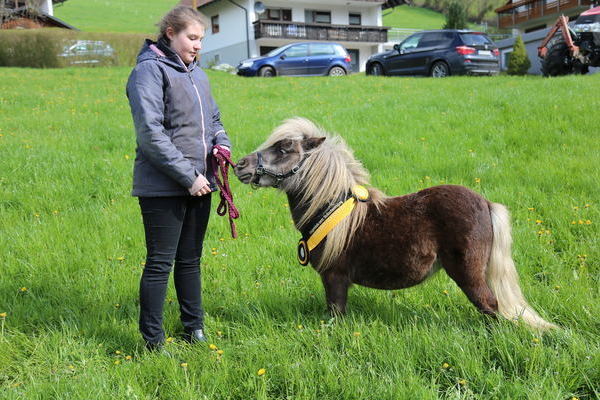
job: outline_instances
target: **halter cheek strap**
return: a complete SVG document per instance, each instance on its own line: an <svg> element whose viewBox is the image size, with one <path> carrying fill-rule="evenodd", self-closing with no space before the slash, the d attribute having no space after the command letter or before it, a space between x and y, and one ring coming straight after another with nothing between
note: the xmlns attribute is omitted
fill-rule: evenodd
<svg viewBox="0 0 600 400"><path fill-rule="evenodd" d="M271 171L263 167L263 161L261 152L257 152L257 165L255 173L255 178L251 184L258 185L261 177L265 175L272 177L276 180L274 187L278 187L281 182L285 179L296 174L297 173L308 156L306 153L302 158L291 170L284 174Z"/></svg>

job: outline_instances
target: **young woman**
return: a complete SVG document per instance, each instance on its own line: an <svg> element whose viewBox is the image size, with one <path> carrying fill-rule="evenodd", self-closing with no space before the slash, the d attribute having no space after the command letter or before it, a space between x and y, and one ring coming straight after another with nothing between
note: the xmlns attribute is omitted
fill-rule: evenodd
<svg viewBox="0 0 600 400"><path fill-rule="evenodd" d="M148 348L155 349L163 344L165 336L162 326L163 308L170 271L175 260L174 279L186 339L193 341L206 341L203 330L203 312L201 298L200 258L211 205L211 191L216 190L209 159L218 146L229 149L231 144L221 123L219 110L211 94L207 77L195 62L205 30L201 15L190 7L175 7L160 22L160 33L157 43L147 40L141 50L127 84L127 92L136 131L137 143L132 195L138 197L144 224L147 253L146 262L140 285L140 330Z"/></svg>

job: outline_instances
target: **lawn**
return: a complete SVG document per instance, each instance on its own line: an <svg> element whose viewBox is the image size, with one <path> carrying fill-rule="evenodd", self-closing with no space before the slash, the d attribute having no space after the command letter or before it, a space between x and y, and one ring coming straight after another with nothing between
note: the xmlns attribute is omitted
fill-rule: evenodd
<svg viewBox="0 0 600 400"><path fill-rule="evenodd" d="M441 29L445 23L445 16L442 14L429 9L405 5L402 5L391 9L383 10L383 25L395 28L418 29L424 30L429 29Z"/></svg>
<svg viewBox="0 0 600 400"><path fill-rule="evenodd" d="M300 114L343 136L372 174L372 183L390 195L400 195L441 183L463 184L510 208L513 218L514 256L527 299L544 317L563 328L543 335L506 321L491 322L482 317L443 271L419 287L398 291L379 291L358 287L351 289L346 318L331 321L327 315L322 286L315 271L296 262L295 247L299 234L294 230L284 195L273 189L254 190L235 181L231 183L242 215L237 224L240 238L231 240L226 219L212 215L203 258L203 293L209 346L182 344L175 291L171 284L165 309L165 329L172 339L166 348L171 355L145 353L137 327L139 279L145 256L142 221L136 200L129 196L135 141L124 88L129 68L48 70L0 69L0 305L0 399L200 399L544 399L600 399L600 244L600 147L598 121L600 75L544 79L537 77L450 78L446 79L365 77L245 79L217 72L208 73L238 158L256 148L282 119Z"/></svg>

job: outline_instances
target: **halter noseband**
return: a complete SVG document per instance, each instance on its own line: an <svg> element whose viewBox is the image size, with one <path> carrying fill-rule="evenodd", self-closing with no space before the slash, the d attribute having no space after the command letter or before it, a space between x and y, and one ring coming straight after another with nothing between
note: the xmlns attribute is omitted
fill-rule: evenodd
<svg viewBox="0 0 600 400"><path fill-rule="evenodd" d="M261 177L265 175L272 177L276 180L274 187L278 187L281 182L285 179L296 174L299 170L306 159L310 155L305 153L301 159L291 170L284 174L280 173L276 173L265 168L262 163L262 156L261 152L257 152L257 165L255 173L255 177L252 183L254 185L258 185Z"/></svg>

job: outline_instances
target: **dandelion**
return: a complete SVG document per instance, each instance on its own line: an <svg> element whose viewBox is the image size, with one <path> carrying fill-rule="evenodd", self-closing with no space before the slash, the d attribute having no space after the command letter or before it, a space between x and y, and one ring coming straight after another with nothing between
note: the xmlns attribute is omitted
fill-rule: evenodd
<svg viewBox="0 0 600 400"><path fill-rule="evenodd" d="M115 359L114 364L117 365L121 364L121 361L120 360L116 360Z"/></svg>
<svg viewBox="0 0 600 400"><path fill-rule="evenodd" d="M117 257L116 260L121 261L122 261L126 258L123 256L119 256L121 257Z"/></svg>
<svg viewBox="0 0 600 400"><path fill-rule="evenodd" d="M560 285L556 285L554 288L556 290L558 290L562 287Z"/></svg>
<svg viewBox="0 0 600 400"><path fill-rule="evenodd" d="M442 293L447 296L448 296L449 293L448 290L443 290Z"/></svg>
<svg viewBox="0 0 600 400"><path fill-rule="evenodd" d="M356 337L359 337L361 334L361 332L355 332L352 334Z"/></svg>
<svg viewBox="0 0 600 400"><path fill-rule="evenodd" d="M257 371L257 375L260 376L262 376L266 374L266 369L262 368L261 368Z"/></svg>
<svg viewBox="0 0 600 400"><path fill-rule="evenodd" d="M540 342L539 338L533 338L532 341L534 344L539 344Z"/></svg>
<svg viewBox="0 0 600 400"><path fill-rule="evenodd" d="M592 221L591 220L587 220L586 219L585 224L588 225L592 224Z"/></svg>
<svg viewBox="0 0 600 400"><path fill-rule="evenodd" d="M224 353L224 351L219 349L216 353L220 356L222 356Z"/></svg>
<svg viewBox="0 0 600 400"><path fill-rule="evenodd" d="M128 355L124 358L127 360L131 360L132 358L132 356L130 355Z"/></svg>
<svg viewBox="0 0 600 400"><path fill-rule="evenodd" d="M297 326L298 330L302 330L303 329L303 325L300 324Z"/></svg>
<svg viewBox="0 0 600 400"><path fill-rule="evenodd" d="M459 385L464 386L468 383L467 382L465 379L460 379L458 382Z"/></svg>
<svg viewBox="0 0 600 400"><path fill-rule="evenodd" d="M166 341L165 339L166 343L171 343L175 340L174 339L173 337L167 337Z"/></svg>
<svg viewBox="0 0 600 400"><path fill-rule="evenodd" d="M27 292L28 290L28 288L26 287L21 287L20 290L22 292Z"/></svg>
<svg viewBox="0 0 600 400"><path fill-rule="evenodd" d="M217 336L221 337L223 333L221 332L223 331L217 331Z"/></svg>
<svg viewBox="0 0 600 400"><path fill-rule="evenodd" d="M529 206L528 211L535 211L535 208L531 207L530 208Z"/></svg>
<svg viewBox="0 0 600 400"><path fill-rule="evenodd" d="M534 222L537 224L538 224L538 225L543 223L543 221L538 219Z"/></svg>
<svg viewBox="0 0 600 400"><path fill-rule="evenodd" d="M187 368L188 367L188 363L184 362L179 365L183 368Z"/></svg>
<svg viewBox="0 0 600 400"><path fill-rule="evenodd" d="M5 317L6 319L7 314L6 312L2 312L1 314L0 312L0 318L4 319Z"/></svg>
<svg viewBox="0 0 600 400"><path fill-rule="evenodd" d="M450 366L449 364L445 362L445 363L442 364L442 368L444 369L448 369Z"/></svg>
<svg viewBox="0 0 600 400"><path fill-rule="evenodd" d="M59 214L59 211L57 210L53 210L53 214L55 215Z"/></svg>
<svg viewBox="0 0 600 400"><path fill-rule="evenodd" d="M126 155L124 156L127 161L128 159L129 161L130 157L128 154L124 154Z"/></svg>
<svg viewBox="0 0 600 400"><path fill-rule="evenodd" d="M209 344L209 349L212 350L216 350L219 348L214 344Z"/></svg>
<svg viewBox="0 0 600 400"><path fill-rule="evenodd" d="M72 370L71 371L75 370L75 367L72 365L68 365L68 369Z"/></svg>
<svg viewBox="0 0 600 400"><path fill-rule="evenodd" d="M119 309L121 305L119 303L115 303L117 304L114 304L114 307L118 309L118 307Z"/></svg>
<svg viewBox="0 0 600 400"><path fill-rule="evenodd" d="M121 351L120 350L116 350L115 353L115 354L120 355L121 353Z"/></svg>
<svg viewBox="0 0 600 400"><path fill-rule="evenodd" d="M481 181L481 179L479 178L475 178L475 183L479 184Z"/></svg>

